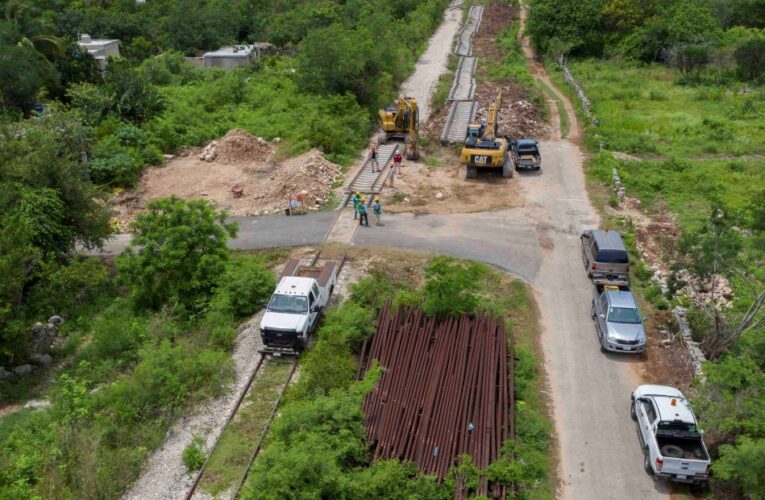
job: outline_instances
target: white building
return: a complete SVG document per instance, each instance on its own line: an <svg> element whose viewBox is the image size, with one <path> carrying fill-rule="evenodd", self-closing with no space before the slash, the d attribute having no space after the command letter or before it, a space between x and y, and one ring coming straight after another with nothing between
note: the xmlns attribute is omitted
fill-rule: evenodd
<svg viewBox="0 0 765 500"><path fill-rule="evenodd" d="M98 66L101 70L104 70L107 64L108 57L119 57L119 40L103 39L93 39L87 34L81 34L77 43L81 47L85 49L96 59Z"/></svg>
<svg viewBox="0 0 765 500"><path fill-rule="evenodd" d="M254 45L235 45L218 48L218 50L205 53L202 57L203 61L203 68L216 67L228 69L249 65L258 59L259 52Z"/></svg>

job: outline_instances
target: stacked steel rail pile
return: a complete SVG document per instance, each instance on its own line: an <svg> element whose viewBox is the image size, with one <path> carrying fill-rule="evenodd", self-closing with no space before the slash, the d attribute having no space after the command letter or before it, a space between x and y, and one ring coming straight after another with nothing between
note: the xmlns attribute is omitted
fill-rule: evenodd
<svg viewBox="0 0 765 500"><path fill-rule="evenodd" d="M435 475L442 481L460 454L471 454L475 465L484 469L499 456L501 444L514 435L512 355L508 351L503 320L481 316L453 318L441 321L425 316L421 308L392 310L389 304L381 311L369 354L361 359L366 371L375 358L385 370L379 382L364 402L365 422L375 458L394 458L414 461L420 471ZM475 494L505 497L505 486L494 484L490 487L484 478Z"/></svg>

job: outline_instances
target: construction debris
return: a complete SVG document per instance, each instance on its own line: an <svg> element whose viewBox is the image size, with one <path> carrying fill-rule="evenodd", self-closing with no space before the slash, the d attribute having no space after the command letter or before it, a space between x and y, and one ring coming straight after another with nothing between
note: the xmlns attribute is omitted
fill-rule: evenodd
<svg viewBox="0 0 765 500"><path fill-rule="evenodd" d="M341 173L341 167L325 159L319 150L311 150L298 157L280 161L274 160L275 144L238 129L233 129L219 140L212 141L202 149L186 150L184 156L178 156L170 160L162 167L152 167L146 170L140 181L138 189L119 194L111 200L112 207L119 213L122 226L134 217L135 213L143 209L148 201L173 195L185 199L206 199L235 216L259 215L283 213L291 197L302 194L308 209L316 209L328 201L333 183Z"/></svg>
<svg viewBox="0 0 765 500"><path fill-rule="evenodd" d="M379 315L377 329L368 354L362 353L361 367L366 371L376 359L385 370L376 386L364 400L365 423L375 459L397 459L413 461L421 472L436 475L441 481L462 454L470 454L476 467L485 469L498 458L502 444L514 435L513 386L513 355L508 352L504 321L483 316L467 316L443 320L427 317L421 309L399 308L393 311L389 302ZM474 494L481 496L506 497L505 487L499 484L489 485L487 478L481 478ZM467 497L466 486L458 480L455 498Z"/></svg>

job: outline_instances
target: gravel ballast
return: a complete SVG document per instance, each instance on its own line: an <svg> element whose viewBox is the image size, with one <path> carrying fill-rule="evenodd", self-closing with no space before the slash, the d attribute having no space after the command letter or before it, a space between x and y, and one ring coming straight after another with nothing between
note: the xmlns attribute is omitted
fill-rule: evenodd
<svg viewBox="0 0 765 500"><path fill-rule="evenodd" d="M209 451L220 433L261 356L259 352L262 346L258 328L263 313L259 312L248 322L241 326L232 356L235 365L236 379L230 392L209 402L202 403L189 414L181 417L169 431L165 442L162 446L151 453L139 478L122 497L127 500L158 500L183 499L193 483L195 474L188 474L181 458L183 452L195 435L201 436L205 441L206 450Z"/></svg>

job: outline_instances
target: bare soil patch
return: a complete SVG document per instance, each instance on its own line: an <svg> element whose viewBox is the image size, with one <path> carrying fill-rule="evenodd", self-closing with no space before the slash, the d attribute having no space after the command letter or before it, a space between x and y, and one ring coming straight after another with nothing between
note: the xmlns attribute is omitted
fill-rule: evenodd
<svg viewBox="0 0 765 500"><path fill-rule="evenodd" d="M519 17L512 6L502 2L492 1L485 8L481 26L473 42L473 52L478 58L477 83L475 99L477 104L477 119L486 117L489 104L494 97L498 88L502 88L502 102L499 114L499 132L514 137L547 137L552 130L544 119L538 106L533 103L531 92L512 80L503 80L499 82L491 82L482 78L490 65L500 63L505 54L496 42L497 37Z"/></svg>
<svg viewBox="0 0 765 500"><path fill-rule="evenodd" d="M202 149L189 148L183 154L170 160L163 166L148 168L142 176L136 189L122 193L111 200L111 205L117 212L122 223L129 221L138 212L144 209L147 202L172 195L185 199L206 199L235 216L260 215L284 211L291 196L303 195L305 206L310 209L317 209L328 200L332 183L341 174L341 167L325 159L320 151L315 149L297 157L281 160L274 160L275 145L241 130L234 129L217 141L213 141ZM242 197L235 197L232 189L237 186L243 190Z"/></svg>
<svg viewBox="0 0 765 500"><path fill-rule="evenodd" d="M443 213L460 213L484 211L523 205L523 195L517 178L503 179L500 172L481 172L476 179L467 179L465 170L452 150L448 148L436 148L428 158L438 166L430 166L423 162L403 162L400 175L395 176L393 188L387 183L381 194L381 200L385 211L392 212Z"/></svg>

